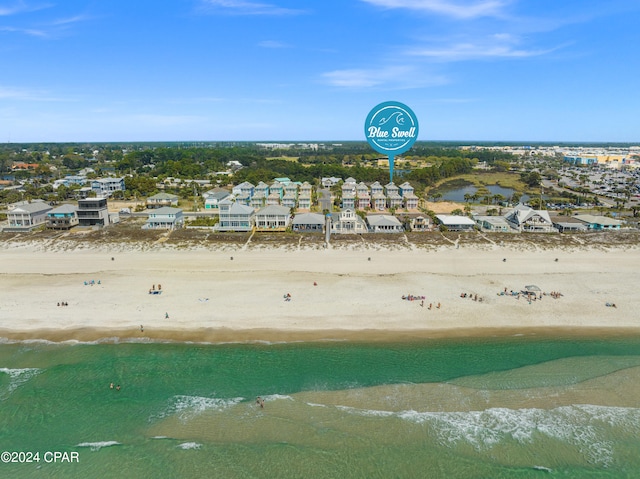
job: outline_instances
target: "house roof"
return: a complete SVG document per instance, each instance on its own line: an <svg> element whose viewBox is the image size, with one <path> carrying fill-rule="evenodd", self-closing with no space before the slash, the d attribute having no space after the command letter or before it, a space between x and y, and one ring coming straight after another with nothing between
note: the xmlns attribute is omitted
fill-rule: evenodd
<svg viewBox="0 0 640 479"><path fill-rule="evenodd" d="M157 214L164 215L174 215L180 213L182 213L182 209L165 206L154 210L149 214L159 215Z"/></svg>
<svg viewBox="0 0 640 479"><path fill-rule="evenodd" d="M292 221L293 225L323 225L325 221L324 215L317 213L304 213L300 214L296 214Z"/></svg>
<svg viewBox="0 0 640 479"><path fill-rule="evenodd" d="M620 226L623 222L615 219L604 216L596 215L590 215L586 214L584 215L576 215L572 217L576 219L585 223L602 225L605 226Z"/></svg>
<svg viewBox="0 0 640 479"><path fill-rule="evenodd" d="M10 211L10 213L23 213L32 214L45 212L51 210L52 208L48 203L41 201L35 201L30 203L22 205Z"/></svg>
<svg viewBox="0 0 640 479"><path fill-rule="evenodd" d="M475 226L475 223L472 219L465 216L437 214L436 217L444 226L451 225L462 225Z"/></svg>
<svg viewBox="0 0 640 479"><path fill-rule="evenodd" d="M60 206L53 209L48 213L51 214L63 214L72 213L78 210L76 205L68 204L64 204Z"/></svg>
<svg viewBox="0 0 640 479"><path fill-rule="evenodd" d="M366 219L370 226L401 226L401 222L393 215L367 215Z"/></svg>
<svg viewBox="0 0 640 479"><path fill-rule="evenodd" d="M229 213L232 214L236 215L240 214L245 215L253 215L255 212L253 208L249 206L234 202L229 209Z"/></svg>
<svg viewBox="0 0 640 479"><path fill-rule="evenodd" d="M260 216L267 215L290 215L290 208L285 207L280 205L269 205L260 209L256 214Z"/></svg>
<svg viewBox="0 0 640 479"><path fill-rule="evenodd" d="M176 195L171 194L162 192L160 192L148 198L148 199L167 200L177 200L179 197Z"/></svg>

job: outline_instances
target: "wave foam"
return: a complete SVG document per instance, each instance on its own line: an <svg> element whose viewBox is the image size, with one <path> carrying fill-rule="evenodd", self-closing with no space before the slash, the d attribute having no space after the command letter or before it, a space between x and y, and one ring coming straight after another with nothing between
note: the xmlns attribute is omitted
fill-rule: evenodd
<svg viewBox="0 0 640 479"><path fill-rule="evenodd" d="M194 442L186 442L178 445L177 447L182 448L180 449L187 450L200 449L202 445L198 443Z"/></svg>
<svg viewBox="0 0 640 479"><path fill-rule="evenodd" d="M42 372L42 370L38 368L26 368L16 369L4 368L0 368L0 373L4 373L10 376L10 382L8 387L6 391L0 393L0 399L4 399L10 394L17 388L38 374Z"/></svg>
<svg viewBox="0 0 640 479"><path fill-rule="evenodd" d="M173 397L168 408L156 417L163 418L177 413L183 420L194 415L200 414L206 411L222 411L234 406L245 399L241 397L233 398L214 398L195 396L179 395Z"/></svg>
<svg viewBox="0 0 640 479"><path fill-rule="evenodd" d="M76 447L87 447L91 449L93 451L97 451L104 447L108 447L122 444L116 441L103 441L101 442L85 442L77 444Z"/></svg>
<svg viewBox="0 0 640 479"><path fill-rule="evenodd" d="M528 409L514 410L502 408L495 408L482 411L438 413L428 412L404 411L398 414L400 418L419 424L426 424L432 427L443 445L466 442L478 450L487 450L502 442L512 440L522 444L530 444L540 435L559 440L575 447L592 462L606 466L611 463L613 456L613 448L609 429L614 427L618 433L624 431L631 436L640 435L640 409L586 405L572 405L549 410L537 409Z"/></svg>

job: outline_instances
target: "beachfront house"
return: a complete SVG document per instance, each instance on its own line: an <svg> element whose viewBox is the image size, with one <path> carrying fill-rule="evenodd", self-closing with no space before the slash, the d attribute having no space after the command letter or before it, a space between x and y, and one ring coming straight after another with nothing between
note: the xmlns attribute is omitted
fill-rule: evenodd
<svg viewBox="0 0 640 479"><path fill-rule="evenodd" d="M146 222L142 228L145 229L155 229L172 230L183 227L184 223L184 218L182 209L165 206L157 209L153 209L149 214Z"/></svg>
<svg viewBox="0 0 640 479"><path fill-rule="evenodd" d="M493 232L508 232L513 231L508 221L502 216L474 216L474 219L477 225L482 231Z"/></svg>
<svg viewBox="0 0 640 479"><path fill-rule="evenodd" d="M291 218L290 208L278 205L270 205L258 210L255 214L255 222L256 230L261 231L285 231L290 226Z"/></svg>
<svg viewBox="0 0 640 479"><path fill-rule="evenodd" d="M77 217L78 215L79 226L106 226L110 224L110 219L107 204L107 198L101 197L96 198L91 198L79 199L78 202Z"/></svg>
<svg viewBox="0 0 640 479"><path fill-rule="evenodd" d="M426 216L420 216L416 216L410 217L408 224L411 231L414 232L421 232L430 231L433 225L430 217Z"/></svg>
<svg viewBox="0 0 640 479"><path fill-rule="evenodd" d="M162 192L155 195L149 197L146 201L146 205L148 209L155 209L160 208L166 206L173 207L177 207L179 198L177 195Z"/></svg>
<svg viewBox="0 0 640 479"><path fill-rule="evenodd" d="M10 232L27 232L46 224L47 216L48 212L53 208L47 203L41 200L33 200L33 201L19 205L8 211L7 216L7 226L3 228L3 231Z"/></svg>
<svg viewBox="0 0 640 479"><path fill-rule="evenodd" d="M317 232L321 233L324 232L325 219L324 215L317 213L304 213L295 215L292 221L292 230L298 232Z"/></svg>
<svg viewBox="0 0 640 479"><path fill-rule="evenodd" d="M219 221L215 228L218 231L224 231L245 232L250 231L254 228L255 211L252 207L236 203L229 198L226 198L219 202Z"/></svg>
<svg viewBox="0 0 640 479"><path fill-rule="evenodd" d="M377 214L375 215L366 215L366 221L368 225L369 232L374 233L399 233L405 231L400 221L394 215Z"/></svg>
<svg viewBox="0 0 640 479"><path fill-rule="evenodd" d="M598 215L591 215L586 214L582 215L575 215L572 217L586 225L589 230L599 231L608 230L619 230L623 224L622 220L618 220L606 216Z"/></svg>
<svg viewBox="0 0 640 479"><path fill-rule="evenodd" d="M544 210L535 210L527 206L519 204L516 207L505 215L505 219L512 225L512 227L521 232L543 232L548 233L557 231L554 227L550 217L548 211Z"/></svg>
<svg viewBox="0 0 640 479"><path fill-rule="evenodd" d="M230 192L224 189L219 188L207 191L208 192L203 193L204 203L205 209L210 210L218 210L220 201L226 198L230 198L232 196Z"/></svg>
<svg viewBox="0 0 640 479"><path fill-rule="evenodd" d="M475 222L470 218L465 216L451 215L439 214L435 216L438 224L445 228L449 231L457 231L461 232L468 231L473 231L475 227Z"/></svg>
<svg viewBox="0 0 640 479"><path fill-rule="evenodd" d="M125 185L124 176L119 178L104 178L92 180L91 185L91 189L96 195L96 196L108 198L116 191L125 191Z"/></svg>
<svg viewBox="0 0 640 479"><path fill-rule="evenodd" d="M65 204L53 209L47 213L46 225L48 229L67 230L79 224L77 213L77 206L69 204Z"/></svg>
<svg viewBox="0 0 640 479"><path fill-rule="evenodd" d="M587 232L589 228L586 224L570 216L565 216L561 217L557 216L558 217L552 217L553 226L561 233L566 233Z"/></svg>
<svg viewBox="0 0 640 479"><path fill-rule="evenodd" d="M345 209L337 213L331 213L331 234L361 234L369 232L367 226L364 220L352 209Z"/></svg>

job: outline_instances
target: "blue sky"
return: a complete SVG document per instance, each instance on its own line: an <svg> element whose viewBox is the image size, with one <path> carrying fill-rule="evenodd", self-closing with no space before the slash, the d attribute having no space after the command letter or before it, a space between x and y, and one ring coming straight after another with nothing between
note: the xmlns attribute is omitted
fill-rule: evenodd
<svg viewBox="0 0 640 479"><path fill-rule="evenodd" d="M376 104L394 99L410 106L420 121L420 140L486 141L640 141L640 27L640 0L170 0L166 2L143 0L0 0L0 142L164 141L300 141L364 140L364 120Z"/></svg>

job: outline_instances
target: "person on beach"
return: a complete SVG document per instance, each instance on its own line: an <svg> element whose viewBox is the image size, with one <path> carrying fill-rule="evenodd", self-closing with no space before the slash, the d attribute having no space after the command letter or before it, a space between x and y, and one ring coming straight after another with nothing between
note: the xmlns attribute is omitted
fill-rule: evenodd
<svg viewBox="0 0 640 479"><path fill-rule="evenodd" d="M256 400L256 404L257 404L262 408L264 408L264 401L259 395Z"/></svg>
<svg viewBox="0 0 640 479"><path fill-rule="evenodd" d="M144 332L144 328L143 325L140 325L140 331L143 332Z"/></svg>
<svg viewBox="0 0 640 479"><path fill-rule="evenodd" d="M167 311L165 314L165 319L169 319L169 316Z"/></svg>

